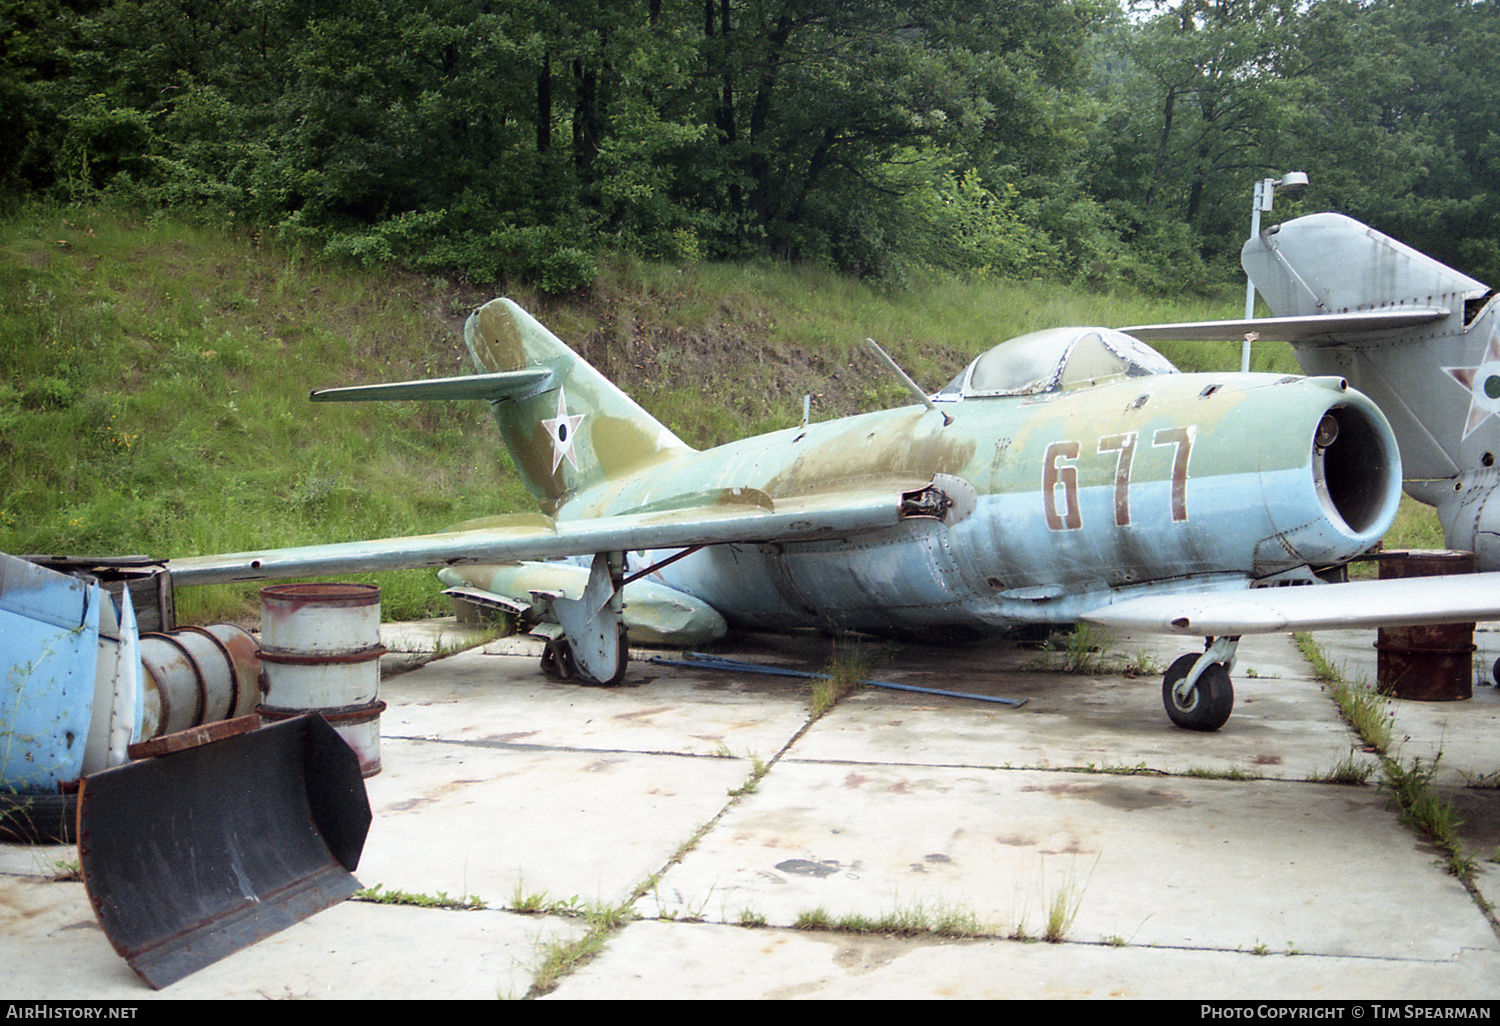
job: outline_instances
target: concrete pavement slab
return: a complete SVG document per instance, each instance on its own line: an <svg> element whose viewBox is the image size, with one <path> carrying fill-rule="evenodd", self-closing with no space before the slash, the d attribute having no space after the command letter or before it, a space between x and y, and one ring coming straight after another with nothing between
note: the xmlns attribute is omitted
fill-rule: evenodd
<svg viewBox="0 0 1500 1026"><path fill-rule="evenodd" d="M1400 828L1373 789L1283 783L901 766L875 763L807 764L785 758L637 907L648 916L675 915L735 923L751 912L783 927L816 910L835 920L913 910L969 912L993 935L1041 938L1059 901L1074 915L1065 936L1085 942L1251 951L1259 948L1327 955L1449 960L1470 949L1500 951L1493 932L1457 879L1432 869L1433 853ZM1432 924L1422 931L1391 930L1419 910Z"/></svg>
<svg viewBox="0 0 1500 1026"><path fill-rule="evenodd" d="M1454 701L1385 700L1384 707L1390 717L1393 742L1387 756L1409 772L1431 774L1433 800L1447 806L1466 853L1483 870L1475 875L1472 886L1491 904L1500 902L1500 877L1490 870L1500 858L1500 747L1495 741L1500 725L1500 692L1492 678L1494 660L1500 655L1500 631L1482 625L1475 633L1472 698ZM1370 687L1378 680L1375 630L1319 632L1315 640L1325 658L1350 682Z"/></svg>
<svg viewBox="0 0 1500 1026"><path fill-rule="evenodd" d="M915 648L885 657L873 673L885 680L929 686L959 671L967 687L1027 700L1020 709L920 696L893 701L877 690L862 691L841 704L838 713L797 745L800 758L879 760L1013 767L1090 769L1109 772L1136 770L1299 779L1322 778L1346 760L1373 769L1374 761L1359 749L1321 683L1315 681L1289 636L1245 638L1235 682L1235 712L1227 724L1213 735L1190 735L1173 728L1162 711L1159 651L1181 654L1181 640L1167 639L1171 648L1129 637L1105 643L1111 653L1149 652L1158 672L1128 676L1109 671L1134 657L1105 658L1104 666L1083 672L1058 672L1045 669L1058 661L1053 653L1018 652L1013 646L994 645L942 660L942 671L933 670L930 651ZM950 662L972 659L981 651L991 657L982 664L955 670Z"/></svg>
<svg viewBox="0 0 1500 1026"><path fill-rule="evenodd" d="M1493 952L1467 952L1451 962L1436 963L1362 957L1291 956L1275 951L1262 955L1212 950L975 940L909 939L841 933L735 928L715 925L642 921L628 925L601 956L564 980L552 999L826 999L901 1000L924 999L1152 999L1246 1001L1349 1001L1394 1000L1493 1001L1500 964Z"/></svg>
<svg viewBox="0 0 1500 1026"><path fill-rule="evenodd" d="M520 916L500 911L456 911L354 901L342 903L223 959L162 990L153 992L113 951L89 905L82 883L0 876L0 996L10 1000L99 1000L131 1003L160 999L265 999L314 998L358 1000L380 997L405 999L438 998L486 999L523 996L530 987L539 952L548 942L573 940L584 931L578 921L557 917Z"/></svg>
<svg viewBox="0 0 1500 1026"><path fill-rule="evenodd" d="M1340 786L1310 781L1357 745L1286 638L1242 645L1236 716L1208 736L1173 729L1161 709L1159 673L1126 678L1116 666L1062 674L1037 664L1038 654L1004 645L950 649L872 646L876 676L1030 699L1022 709L876 689L857 692L812 723L807 682L636 662L623 688L585 688L541 678L533 651L510 642L444 658L382 682L382 773L366 781L376 818L357 875L364 884L421 898L478 896L482 912L347 901L156 993L139 981L103 938L80 884L50 880L71 849L0 846L0 993L31 998L523 996L556 947L593 933L600 954L561 977L555 997L1002 996L1489 998L1500 996L1500 944L1492 919L1422 839L1405 829L1375 786ZM819 908L828 916L978 923L982 937L961 940L789 927ZM822 637L744 637L721 648L725 655L818 670L836 650ZM1455 752L1489 722L1453 708L1441 728ZM592 928L580 912L628 902L634 921ZM1072 917L1057 944L1036 943L1057 901ZM1500 810L1483 807L1482 829L1500 829ZM1484 888L1495 867L1480 859L1476 886ZM1151 656L1170 662L1177 645Z"/></svg>

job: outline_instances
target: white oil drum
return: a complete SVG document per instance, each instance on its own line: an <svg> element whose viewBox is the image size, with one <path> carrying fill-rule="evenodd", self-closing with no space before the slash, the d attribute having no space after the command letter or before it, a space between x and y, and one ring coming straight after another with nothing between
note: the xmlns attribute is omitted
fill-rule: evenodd
<svg viewBox="0 0 1500 1026"><path fill-rule="evenodd" d="M301 583L269 586L261 590L262 610L260 653L265 683L264 699L257 711L265 721L285 720L310 712L319 712L357 754L365 778L380 772L379 717L386 705L378 698L380 658L386 650L379 640L380 598L378 586L352 583Z"/></svg>

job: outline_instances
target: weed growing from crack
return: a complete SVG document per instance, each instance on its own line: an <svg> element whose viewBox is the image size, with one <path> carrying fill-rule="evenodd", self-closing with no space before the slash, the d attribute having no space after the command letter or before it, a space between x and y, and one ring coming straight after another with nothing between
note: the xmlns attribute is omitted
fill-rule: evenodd
<svg viewBox="0 0 1500 1026"><path fill-rule="evenodd" d="M1185 776L1199 778L1241 781L1259 780L1264 779L1264 775L1257 772L1244 770L1234 767L1224 769L1190 768L1185 772Z"/></svg>
<svg viewBox="0 0 1500 1026"><path fill-rule="evenodd" d="M1094 865L1090 870L1089 877L1080 886L1072 866L1059 889L1046 898L1046 924L1042 938L1050 943L1058 943L1063 939L1075 920L1081 905L1083 897L1098 861L1097 856Z"/></svg>
<svg viewBox="0 0 1500 1026"><path fill-rule="evenodd" d="M578 912L587 925L586 933L577 939L552 941L542 946L540 963L535 971L532 984L527 996L533 998L549 993L556 988L562 978L586 964L603 951L607 938L632 918L628 904L618 905L591 904L580 908Z"/></svg>
<svg viewBox="0 0 1500 1026"><path fill-rule="evenodd" d="M1398 809L1402 824L1426 836L1446 855L1449 872L1461 879L1468 880L1476 867L1476 859L1462 855L1462 844L1457 831L1462 822L1455 816L1451 802L1439 798L1432 785L1442 756L1440 751L1428 765L1417 757L1408 768L1394 759L1384 759L1385 778L1378 787L1390 793Z"/></svg>
<svg viewBox="0 0 1500 1026"><path fill-rule="evenodd" d="M752 773L749 779L737 788L731 789L726 793L731 797L738 797L756 792L759 783L769 770L769 765L757 755L751 753L749 757L752 763Z"/></svg>
<svg viewBox="0 0 1500 1026"><path fill-rule="evenodd" d="M405 905L426 908L443 908L463 910L481 910L487 907L484 901L476 895L454 899L441 890L432 895L421 893L384 889L380 883L375 886L358 891L352 896L357 900L382 904Z"/></svg>
<svg viewBox="0 0 1500 1026"><path fill-rule="evenodd" d="M794 929L814 931L825 931L834 929L832 917L825 908L819 907L814 909L798 913L792 924Z"/></svg>
<svg viewBox="0 0 1500 1026"><path fill-rule="evenodd" d="M1338 682L1332 685L1332 693L1343 717L1372 751L1384 756L1393 742L1393 727L1394 713L1390 710L1390 700L1371 687Z"/></svg>
<svg viewBox="0 0 1500 1026"><path fill-rule="evenodd" d="M1298 648L1314 669L1314 679L1329 685L1333 697L1342 717L1371 750L1383 756L1393 742L1392 722L1394 718L1389 699L1377 690L1363 683L1352 683L1345 680L1342 672L1325 658L1311 634L1300 632L1293 635Z"/></svg>
<svg viewBox="0 0 1500 1026"><path fill-rule="evenodd" d="M1045 656L1026 665L1025 669L1079 675L1090 675L1116 672L1128 678L1148 677L1164 672L1160 662L1150 652L1138 651L1128 656L1108 651L1104 645L1105 631L1097 626L1081 622L1058 643L1056 635L1041 645Z"/></svg>
<svg viewBox="0 0 1500 1026"><path fill-rule="evenodd" d="M1376 786L1389 793L1403 825L1428 837L1444 854L1449 872L1469 886L1477 865L1475 857L1464 855L1457 829L1462 823L1455 816L1451 803L1438 797L1433 785L1441 751L1426 765L1419 756L1408 767L1386 753L1393 742L1393 715L1389 699L1368 686L1348 686L1336 671L1333 675L1332 693L1344 718L1369 748L1379 755L1383 779ZM1309 635L1300 633L1296 635L1297 645L1316 667L1329 667Z"/></svg>
<svg viewBox="0 0 1500 1026"><path fill-rule="evenodd" d="M1358 759L1352 749L1345 757L1326 772L1309 778L1311 782L1330 783L1342 785L1363 785L1373 773L1374 767L1367 762Z"/></svg>
<svg viewBox="0 0 1500 1026"><path fill-rule="evenodd" d="M1341 671L1326 659L1309 632L1296 632L1293 639L1299 650L1312 666L1315 680L1325 683L1335 683L1344 681Z"/></svg>
<svg viewBox="0 0 1500 1026"><path fill-rule="evenodd" d="M812 718L816 721L847 695L861 688L864 680L871 674L869 661L851 654L837 652L830 664L826 676L815 680L812 687Z"/></svg>
<svg viewBox="0 0 1500 1026"><path fill-rule="evenodd" d="M993 935L993 931L984 926L972 912L958 907L942 904L932 907L920 902L913 905L901 905L876 917L856 913L836 918L821 907L799 913L793 923L793 928L811 931L831 931L901 937L938 936L949 938L974 938Z"/></svg>

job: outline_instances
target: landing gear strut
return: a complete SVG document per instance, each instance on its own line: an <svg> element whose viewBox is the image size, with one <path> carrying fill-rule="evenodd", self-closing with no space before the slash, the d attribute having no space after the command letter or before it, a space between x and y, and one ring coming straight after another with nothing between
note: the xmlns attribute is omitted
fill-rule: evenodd
<svg viewBox="0 0 1500 1026"><path fill-rule="evenodd" d="M1203 654L1186 654L1174 661L1164 676L1162 691L1163 703L1172 722L1181 728L1206 732L1217 731L1230 717L1234 703L1233 686L1230 676L1239 639L1235 637L1210 638Z"/></svg>
<svg viewBox="0 0 1500 1026"><path fill-rule="evenodd" d="M625 630L622 619L623 553L599 553L594 557L589 580L581 599L572 600L555 593L533 592L533 599L545 604L561 628L562 636L550 640L542 658L542 669L550 675L591 685L615 686L623 679L628 659Z"/></svg>

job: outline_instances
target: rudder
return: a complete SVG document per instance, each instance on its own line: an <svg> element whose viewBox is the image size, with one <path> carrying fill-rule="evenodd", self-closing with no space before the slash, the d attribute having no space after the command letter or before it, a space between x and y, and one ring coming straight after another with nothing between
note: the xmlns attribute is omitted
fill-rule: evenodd
<svg viewBox="0 0 1500 1026"><path fill-rule="evenodd" d="M571 495L646 465L688 453L693 450L513 301L499 297L476 310L466 322L464 339L479 373L495 373L545 367L551 373L530 391L491 401L491 408L514 462L527 487L550 514Z"/></svg>

